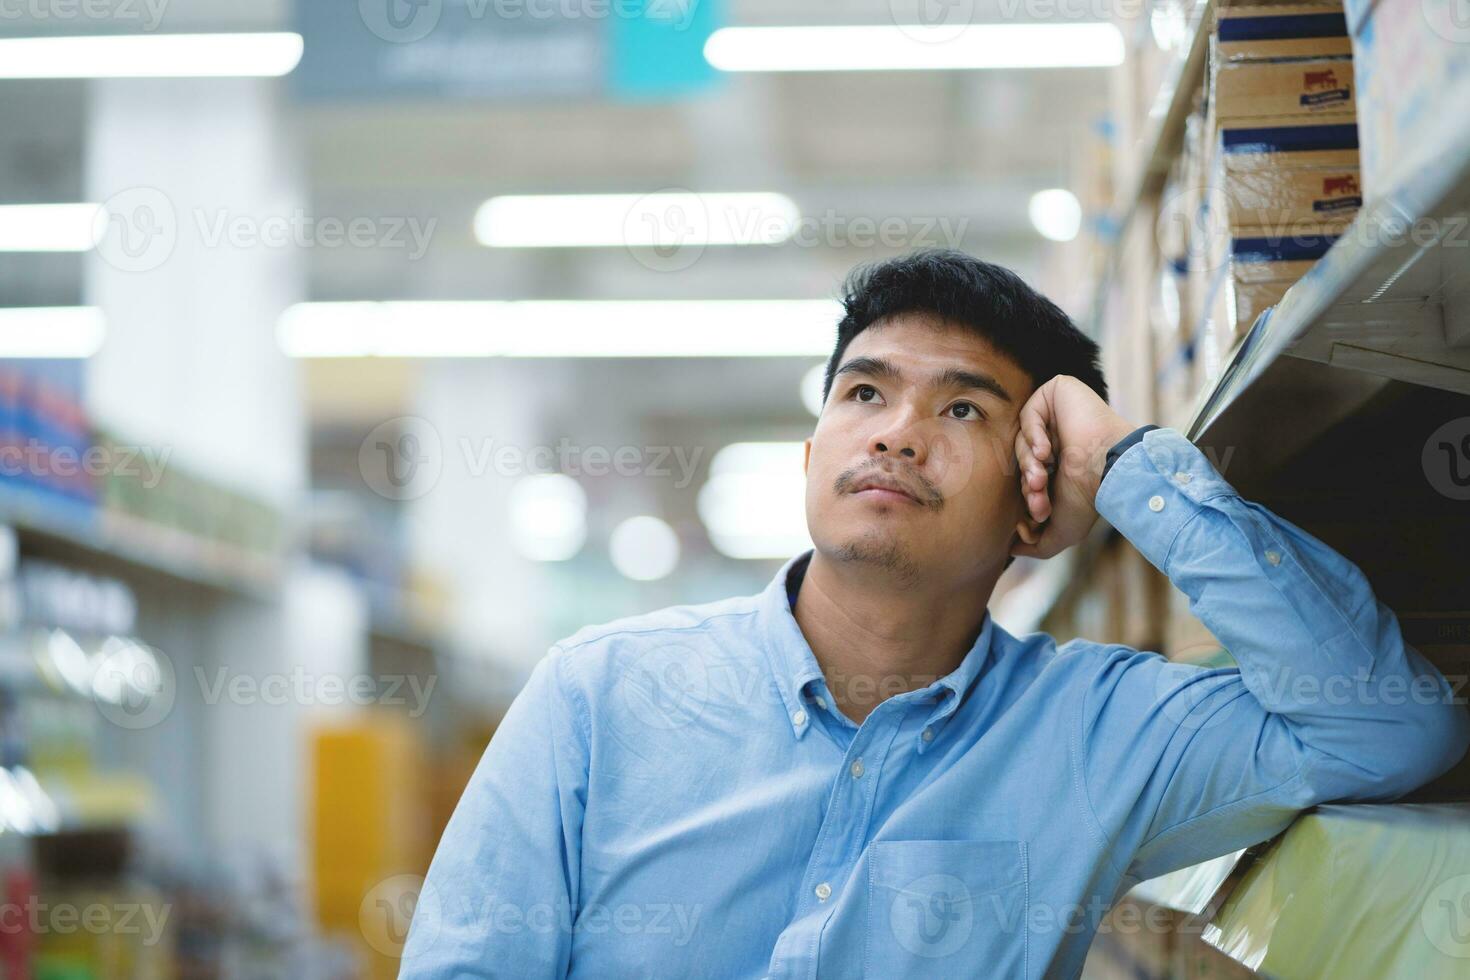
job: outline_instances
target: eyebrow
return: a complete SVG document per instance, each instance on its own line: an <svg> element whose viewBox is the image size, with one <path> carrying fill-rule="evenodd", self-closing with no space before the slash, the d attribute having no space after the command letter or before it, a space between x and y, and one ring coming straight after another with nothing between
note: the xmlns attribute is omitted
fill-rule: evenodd
<svg viewBox="0 0 1470 980"><path fill-rule="evenodd" d="M987 374L956 367L949 367L935 374L930 380L931 386L942 389L972 389L990 394L1008 403L1012 400L1009 394L995 378ZM902 371L891 361L883 357L859 356L844 363L835 373L834 378L846 374L859 374L900 383L904 380Z"/></svg>

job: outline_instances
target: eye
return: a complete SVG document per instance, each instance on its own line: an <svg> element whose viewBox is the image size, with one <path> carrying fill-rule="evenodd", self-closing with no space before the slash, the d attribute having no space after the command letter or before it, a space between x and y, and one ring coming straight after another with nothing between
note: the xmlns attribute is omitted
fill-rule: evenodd
<svg viewBox="0 0 1470 980"><path fill-rule="evenodd" d="M852 390L850 397L861 402L871 402L881 397L876 388L868 384L858 384ZM866 393L871 393L872 398L863 397Z"/></svg>
<svg viewBox="0 0 1470 980"><path fill-rule="evenodd" d="M970 402L960 401L951 406L951 411L959 413L955 417L962 420L979 419L983 419L984 415L978 407Z"/></svg>

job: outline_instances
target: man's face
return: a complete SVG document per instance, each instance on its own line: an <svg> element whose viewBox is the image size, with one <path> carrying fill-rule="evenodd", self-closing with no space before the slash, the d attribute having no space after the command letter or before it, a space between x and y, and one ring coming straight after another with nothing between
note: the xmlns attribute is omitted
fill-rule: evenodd
<svg viewBox="0 0 1470 980"><path fill-rule="evenodd" d="M845 351L813 435L806 442L806 510L809 532L818 551L832 559L868 563L891 571L899 583L924 580L957 583L1000 571L1009 555L1018 523L1028 519L1020 489L1014 448L1020 410L1033 391L1032 381L1019 365L974 333L924 314L906 314L873 324L855 337ZM886 480L907 490L907 495L865 486Z"/></svg>

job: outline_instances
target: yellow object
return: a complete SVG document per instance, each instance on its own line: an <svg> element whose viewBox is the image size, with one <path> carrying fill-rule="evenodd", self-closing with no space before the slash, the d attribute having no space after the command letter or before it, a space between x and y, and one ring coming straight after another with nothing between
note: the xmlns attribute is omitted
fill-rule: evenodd
<svg viewBox="0 0 1470 980"><path fill-rule="evenodd" d="M321 930L348 938L359 947L373 977L395 977L404 938L433 842L429 840L424 776L427 764L418 731L408 718L385 711L321 727L312 738L312 781L314 788L311 819L315 901Z"/></svg>

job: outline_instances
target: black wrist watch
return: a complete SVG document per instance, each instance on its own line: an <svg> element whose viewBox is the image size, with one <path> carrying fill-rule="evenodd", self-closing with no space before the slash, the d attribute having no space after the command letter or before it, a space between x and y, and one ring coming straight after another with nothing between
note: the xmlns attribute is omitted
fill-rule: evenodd
<svg viewBox="0 0 1470 980"><path fill-rule="evenodd" d="M1131 447L1142 440L1144 435L1149 431L1161 427L1154 424L1146 424L1135 429L1116 443L1106 454L1102 476L1104 479L1116 460L1120 457Z"/></svg>

